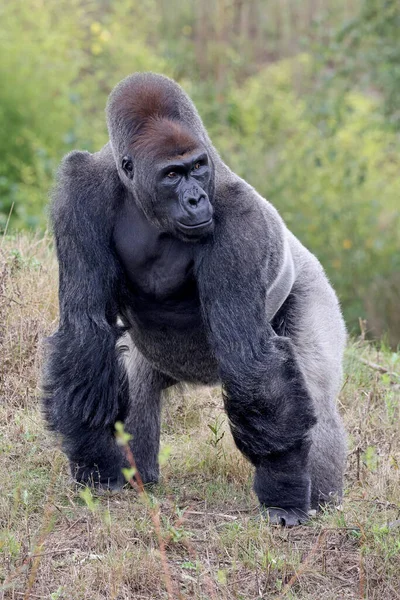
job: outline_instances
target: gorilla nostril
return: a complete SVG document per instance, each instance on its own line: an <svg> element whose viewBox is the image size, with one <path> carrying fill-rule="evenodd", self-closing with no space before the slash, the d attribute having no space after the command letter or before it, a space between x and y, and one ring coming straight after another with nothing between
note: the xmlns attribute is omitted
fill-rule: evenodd
<svg viewBox="0 0 400 600"><path fill-rule="evenodd" d="M190 198L188 201L189 204L194 207L195 206L197 206L198 202L199 201L193 198Z"/></svg>

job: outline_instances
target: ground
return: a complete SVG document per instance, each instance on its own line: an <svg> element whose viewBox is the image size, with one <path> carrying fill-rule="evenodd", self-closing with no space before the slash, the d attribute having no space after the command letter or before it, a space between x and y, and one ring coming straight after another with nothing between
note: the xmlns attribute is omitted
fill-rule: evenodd
<svg viewBox="0 0 400 600"><path fill-rule="evenodd" d="M400 440L399 415L400 381L400 354L366 342L361 338L351 341L346 354L346 375L338 403L350 437L345 496L342 506L319 515L305 526L287 530L271 526L258 515L257 501L252 489L252 469L235 448L226 423L219 388L184 388L171 392L165 401L162 441L162 484L143 495L129 488L113 495L94 496L88 489L78 489L70 482L66 459L43 423L39 402L39 383L44 339L57 325L57 267L49 239L9 236L0 239L0 528L0 600L17 599L119 600L142 599L270 599L337 600L359 598L394 600L400 597Z"/></svg>

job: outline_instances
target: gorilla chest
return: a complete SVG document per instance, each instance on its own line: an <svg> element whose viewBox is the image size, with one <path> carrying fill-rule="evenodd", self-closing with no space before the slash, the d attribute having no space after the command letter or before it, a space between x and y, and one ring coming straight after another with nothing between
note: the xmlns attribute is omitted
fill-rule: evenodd
<svg viewBox="0 0 400 600"><path fill-rule="evenodd" d="M151 302L168 303L175 302L193 301L193 294L196 294L195 286L189 284L193 279L193 262L191 245L160 232L148 222L142 220L137 214L131 215L129 211L123 211L116 224L114 231L114 242L118 256L123 266L128 282L128 286L135 294L137 298L142 297Z"/></svg>

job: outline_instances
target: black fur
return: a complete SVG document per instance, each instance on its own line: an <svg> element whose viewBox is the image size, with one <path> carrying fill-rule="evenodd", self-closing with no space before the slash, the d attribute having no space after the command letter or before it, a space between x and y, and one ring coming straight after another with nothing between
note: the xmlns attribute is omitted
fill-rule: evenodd
<svg viewBox="0 0 400 600"><path fill-rule="evenodd" d="M344 434L334 403L339 388L345 332L337 300L317 260L289 233L274 208L227 168L214 149L192 103L175 82L154 74L136 74L121 82L110 96L107 113L111 141L98 153L73 152L63 160L51 210L60 268L60 326L50 341L44 380L44 408L51 427L60 433L76 479L114 488L122 484L123 455L113 439L113 425L118 418L133 435L131 445L140 472L145 483L159 480L160 392L180 380L210 384L222 381L224 402L237 448L255 465L255 490L272 521L293 525L305 520L311 503L315 507L332 493L341 494L345 451Z"/></svg>

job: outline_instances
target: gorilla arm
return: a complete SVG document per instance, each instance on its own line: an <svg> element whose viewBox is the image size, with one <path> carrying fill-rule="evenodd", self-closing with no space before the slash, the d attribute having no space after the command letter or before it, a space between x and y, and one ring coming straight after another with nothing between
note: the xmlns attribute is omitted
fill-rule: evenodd
<svg viewBox="0 0 400 600"><path fill-rule="evenodd" d="M268 321L288 296L294 277L294 271L286 236L286 228L275 209L246 186L246 200L241 189L235 202L221 211L211 245L202 257L198 270L199 293L212 347L218 362L224 390L224 400L236 445L256 467L255 489L262 505L307 512L309 507L310 481L308 473L309 430L315 423L314 409L290 339L277 336ZM287 503L282 507L282 497Z"/></svg>
<svg viewBox="0 0 400 600"><path fill-rule="evenodd" d="M68 433L74 423L86 423L92 427L105 426L114 422L120 409L121 394L124 388L123 378L116 352L116 341L121 333L116 324L119 275L119 269L110 244L115 208L113 204L118 196L118 181L115 169L107 170L107 148L95 156L85 152L73 152L64 159L58 174L58 180L53 199L52 218L59 264L59 284L60 318L59 329L49 340L50 350L44 377L45 411L52 426L63 433Z"/></svg>

